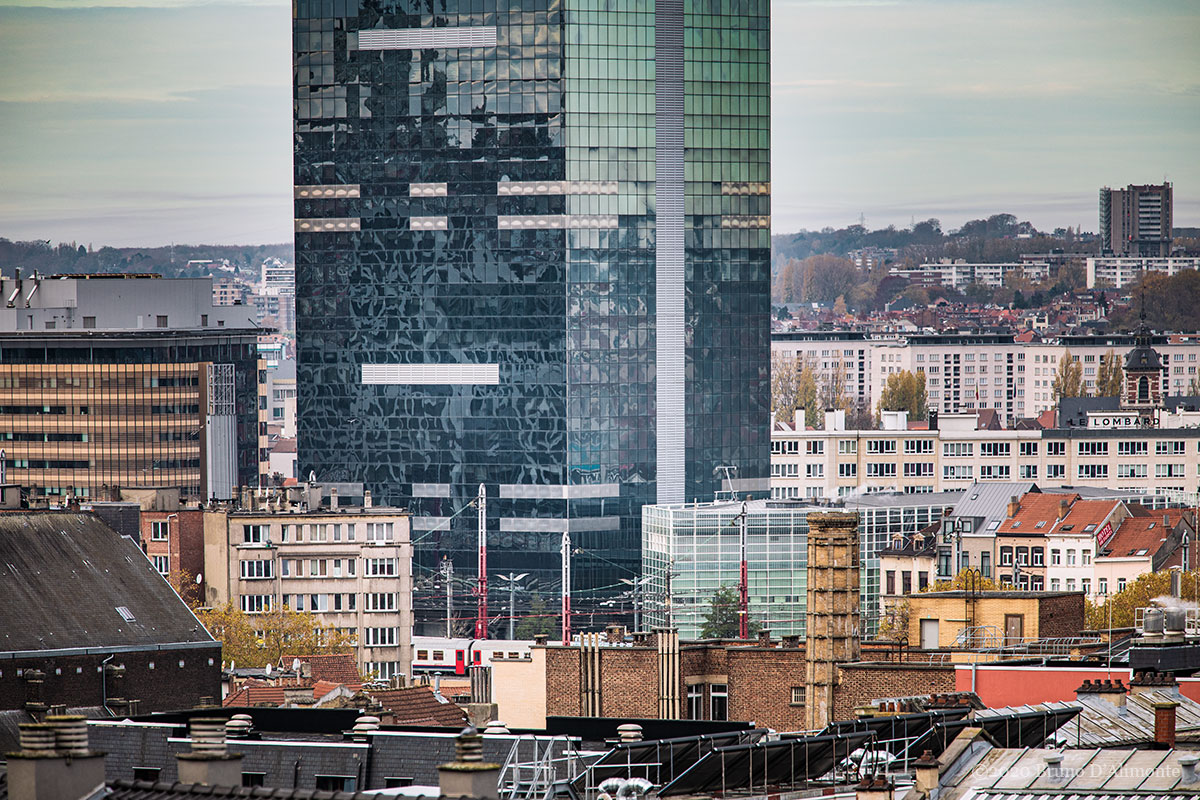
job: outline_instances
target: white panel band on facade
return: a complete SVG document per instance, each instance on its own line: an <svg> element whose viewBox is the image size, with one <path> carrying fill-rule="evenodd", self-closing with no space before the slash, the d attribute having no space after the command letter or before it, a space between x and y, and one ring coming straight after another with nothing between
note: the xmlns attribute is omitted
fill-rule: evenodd
<svg viewBox="0 0 1200 800"><path fill-rule="evenodd" d="M721 217L721 227L728 229L770 229L770 215L726 215Z"/></svg>
<svg viewBox="0 0 1200 800"><path fill-rule="evenodd" d="M448 219L444 216L415 216L409 218L410 226L410 230L448 230Z"/></svg>
<svg viewBox="0 0 1200 800"><path fill-rule="evenodd" d="M615 229L620 225L617 215L503 215L497 217L497 225L499 230L545 229Z"/></svg>
<svg viewBox="0 0 1200 800"><path fill-rule="evenodd" d="M409 187L409 194L413 197L445 197L448 193L448 187L447 183L442 182L440 183L411 183Z"/></svg>
<svg viewBox="0 0 1200 800"><path fill-rule="evenodd" d="M766 195L770 193L770 182L722 182L721 187L721 191L722 195Z"/></svg>
<svg viewBox="0 0 1200 800"><path fill-rule="evenodd" d="M497 364L362 364L361 369L361 382L365 385L499 385L499 368Z"/></svg>
<svg viewBox="0 0 1200 800"><path fill-rule="evenodd" d="M449 529L450 517L420 516L413 516L411 519L411 529L416 530L427 531L432 530Z"/></svg>
<svg viewBox="0 0 1200 800"><path fill-rule="evenodd" d="M771 489L771 482L770 478L753 478L739 479L735 478L727 481L729 487L732 491L740 493L747 492L758 492L769 493Z"/></svg>
<svg viewBox="0 0 1200 800"><path fill-rule="evenodd" d="M517 195L614 195L618 193L618 181L502 181L497 183L497 193L502 196Z"/></svg>
<svg viewBox="0 0 1200 800"><path fill-rule="evenodd" d="M497 29L493 26L472 26L463 27L419 28L395 30L373 29L359 31L358 36L358 50L397 50L446 49L484 47L495 47L497 43Z"/></svg>
<svg viewBox="0 0 1200 800"><path fill-rule="evenodd" d="M295 220L295 232L340 232L359 231L361 227L361 222L359 218L304 218Z"/></svg>
<svg viewBox="0 0 1200 800"><path fill-rule="evenodd" d="M619 497L620 489L618 484L563 485L559 484L548 485L503 484L499 485L499 496L503 499L586 499Z"/></svg>
<svg viewBox="0 0 1200 800"><path fill-rule="evenodd" d="M618 530L620 526L620 517L588 517L586 518L560 519L550 518L500 518L500 528L501 532L552 533L596 531Z"/></svg>
<svg viewBox="0 0 1200 800"><path fill-rule="evenodd" d="M298 199L323 199L356 198L360 197L361 191L360 185L356 184L348 185L300 185L294 186L294 197Z"/></svg>
<svg viewBox="0 0 1200 800"><path fill-rule="evenodd" d="M423 498L450 498L450 485L442 483L414 483L412 486L412 496Z"/></svg>

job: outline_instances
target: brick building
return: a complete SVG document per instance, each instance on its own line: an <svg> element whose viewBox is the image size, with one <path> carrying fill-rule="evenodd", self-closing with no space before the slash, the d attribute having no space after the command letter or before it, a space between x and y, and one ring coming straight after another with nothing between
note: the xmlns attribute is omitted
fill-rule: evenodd
<svg viewBox="0 0 1200 800"><path fill-rule="evenodd" d="M1084 625L1084 596L1081 592L963 591L923 592L910 596L907 627L908 640L926 650L967 647L973 648L1012 645L1038 639L1078 636Z"/></svg>

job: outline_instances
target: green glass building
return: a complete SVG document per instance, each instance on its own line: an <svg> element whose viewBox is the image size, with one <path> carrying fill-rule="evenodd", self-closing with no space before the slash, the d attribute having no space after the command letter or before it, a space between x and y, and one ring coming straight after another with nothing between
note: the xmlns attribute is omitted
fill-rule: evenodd
<svg viewBox="0 0 1200 800"><path fill-rule="evenodd" d="M640 570L641 505L711 498L718 488L769 492L769 21L767 0L294 0L299 467L321 479L362 481L380 502L413 510L418 584L449 556L460 576L475 572L475 513L467 508L482 482L488 493L489 569L531 573L547 597L557 589L562 534L573 539L575 607L581 610ZM417 611L431 621L442 607L432 591Z"/></svg>

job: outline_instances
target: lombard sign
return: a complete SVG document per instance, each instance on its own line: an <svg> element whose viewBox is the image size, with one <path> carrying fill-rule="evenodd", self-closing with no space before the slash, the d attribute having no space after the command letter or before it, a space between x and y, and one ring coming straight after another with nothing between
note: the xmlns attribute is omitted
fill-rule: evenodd
<svg viewBox="0 0 1200 800"><path fill-rule="evenodd" d="M1098 547L1103 547L1112 537L1114 532L1111 522L1104 525L1096 534L1096 539Z"/></svg>
<svg viewBox="0 0 1200 800"><path fill-rule="evenodd" d="M1114 429L1147 428L1155 427L1154 419L1150 416L1131 411L1125 412L1092 412L1087 414L1087 428L1092 429Z"/></svg>

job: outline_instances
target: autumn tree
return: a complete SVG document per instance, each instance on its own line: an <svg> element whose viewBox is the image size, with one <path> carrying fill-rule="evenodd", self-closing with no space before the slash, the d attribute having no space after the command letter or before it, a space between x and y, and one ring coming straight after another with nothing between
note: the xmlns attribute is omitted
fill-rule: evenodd
<svg viewBox="0 0 1200 800"><path fill-rule="evenodd" d="M1111 612L1111 628L1128 628L1134 625L1136 608L1152 607L1155 598L1170 595L1170 570L1143 574L1121 591L1110 596L1103 602L1097 604L1087 603L1086 624L1090 630L1108 630ZM1200 572L1191 571L1181 574L1181 588L1182 599L1194 602L1200 597Z"/></svg>
<svg viewBox="0 0 1200 800"><path fill-rule="evenodd" d="M269 663L275 664L286 654L318 655L356 652L356 640L354 635L323 623L313 614L291 610L285 606L260 614L247 614L231 603L227 603L223 606L196 610L196 615L211 635L222 643L222 660L246 667L262 667Z"/></svg>
<svg viewBox="0 0 1200 800"><path fill-rule="evenodd" d="M1120 396L1124 377L1123 368L1120 357L1118 357L1113 349L1110 349L1102 356L1096 379L1096 389L1095 393L1097 397L1116 397Z"/></svg>
<svg viewBox="0 0 1200 800"><path fill-rule="evenodd" d="M820 414L818 378L816 369L811 360L805 359L798 367L796 383L796 409L804 411L804 418L799 421L799 427L803 428L810 424L816 426Z"/></svg>
<svg viewBox="0 0 1200 800"><path fill-rule="evenodd" d="M1082 397L1086 394L1082 377L1082 366L1070 353L1069 349L1065 349L1059 360L1058 369L1052 384L1053 395L1056 401L1066 398Z"/></svg>
<svg viewBox="0 0 1200 800"><path fill-rule="evenodd" d="M950 591L954 590L961 591L969 589L982 590L992 590L998 588L991 578L982 577L976 574L976 571L967 568L960 571L953 579L947 580L943 579L934 581L919 591L923 592Z"/></svg>
<svg viewBox="0 0 1200 800"><path fill-rule="evenodd" d="M906 370L889 374L878 404L878 411L907 411L910 420L919 420L925 418L927 411L926 377L923 370L913 372Z"/></svg>
<svg viewBox="0 0 1200 800"><path fill-rule="evenodd" d="M849 259L827 254L809 256L802 263L804 273L804 298L805 302L834 303L839 296L845 296L856 287L860 279L859 269Z"/></svg>
<svg viewBox="0 0 1200 800"><path fill-rule="evenodd" d="M853 403L847 392L845 374L841 368L832 368L823 372L821 376L818 401L820 410L837 409L843 410L849 414L853 407Z"/></svg>
<svg viewBox="0 0 1200 800"><path fill-rule="evenodd" d="M531 599L529 614L520 619L515 627L514 636L519 640L531 640L537 635L550 635L560 626L560 616L550 611L544 598L539 593L535 593Z"/></svg>

